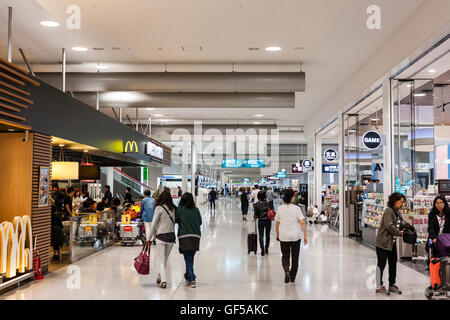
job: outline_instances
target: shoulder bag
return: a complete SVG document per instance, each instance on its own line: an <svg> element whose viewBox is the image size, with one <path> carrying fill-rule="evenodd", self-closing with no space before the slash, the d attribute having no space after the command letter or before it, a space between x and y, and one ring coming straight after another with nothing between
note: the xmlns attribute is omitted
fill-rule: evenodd
<svg viewBox="0 0 450 320"><path fill-rule="evenodd" d="M138 257L135 258L134 266L138 274L147 275L149 274L150 268L150 243L148 240L145 244Z"/></svg>
<svg viewBox="0 0 450 320"><path fill-rule="evenodd" d="M273 209L271 209L269 201L267 202L268 206L268 211L267 216L269 220L273 221L275 219L276 213Z"/></svg>

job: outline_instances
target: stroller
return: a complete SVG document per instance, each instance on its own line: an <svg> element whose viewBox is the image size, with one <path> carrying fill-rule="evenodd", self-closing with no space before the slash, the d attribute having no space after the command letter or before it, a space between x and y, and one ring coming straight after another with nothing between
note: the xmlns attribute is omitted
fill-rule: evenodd
<svg viewBox="0 0 450 320"><path fill-rule="evenodd" d="M450 300L450 234L440 234L437 238L434 250L431 248L432 244L431 239L428 240L427 249L429 260L430 286L425 289L425 295L428 300Z"/></svg>

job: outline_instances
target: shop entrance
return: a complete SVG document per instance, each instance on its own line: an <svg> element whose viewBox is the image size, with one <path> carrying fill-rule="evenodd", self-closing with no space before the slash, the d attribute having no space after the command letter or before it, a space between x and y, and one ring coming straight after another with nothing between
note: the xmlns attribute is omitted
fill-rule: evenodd
<svg viewBox="0 0 450 320"><path fill-rule="evenodd" d="M383 179L383 123L382 94L381 90L377 90L353 107L342 117L344 133L344 184L345 188L344 203L344 233L372 247L375 247L376 230L384 209Z"/></svg>

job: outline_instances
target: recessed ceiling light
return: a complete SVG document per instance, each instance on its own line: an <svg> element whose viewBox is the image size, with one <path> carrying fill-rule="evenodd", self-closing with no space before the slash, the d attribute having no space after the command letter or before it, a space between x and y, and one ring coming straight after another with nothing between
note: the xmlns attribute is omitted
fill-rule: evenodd
<svg viewBox="0 0 450 320"><path fill-rule="evenodd" d="M169 119L161 119L158 121L165 122L172 121Z"/></svg>
<svg viewBox="0 0 450 320"><path fill-rule="evenodd" d="M261 124L261 122L254 122L255 125L257 125Z"/></svg>
<svg viewBox="0 0 450 320"><path fill-rule="evenodd" d="M371 121L379 121L381 119L376 118L372 118Z"/></svg>
<svg viewBox="0 0 450 320"><path fill-rule="evenodd" d="M62 147L66 146L64 145L66 144L60 144L57 146Z"/></svg>
<svg viewBox="0 0 450 320"><path fill-rule="evenodd" d="M158 117L162 117L164 115L160 114L156 114L153 116Z"/></svg>
<svg viewBox="0 0 450 320"><path fill-rule="evenodd" d="M269 46L271 47L266 47L265 50L268 51L280 51L281 49L281 47L273 46Z"/></svg>
<svg viewBox="0 0 450 320"><path fill-rule="evenodd" d="M428 72L430 73L434 73L437 71L434 69L429 69Z"/></svg>
<svg viewBox="0 0 450 320"><path fill-rule="evenodd" d="M146 110L151 111L155 109L156 108L146 108Z"/></svg>
<svg viewBox="0 0 450 320"><path fill-rule="evenodd" d="M96 65L95 68L99 70L103 70L108 69L108 66L102 65Z"/></svg>
<svg viewBox="0 0 450 320"><path fill-rule="evenodd" d="M11 132L16 131L13 129L6 129Z"/></svg>
<svg viewBox="0 0 450 320"><path fill-rule="evenodd" d="M54 21L41 21L40 24L47 27L58 27L59 25L59 23Z"/></svg>
<svg viewBox="0 0 450 320"><path fill-rule="evenodd" d="M74 51L78 51L82 52L84 51L88 51L88 48L82 47L73 47L72 50Z"/></svg>
<svg viewBox="0 0 450 320"><path fill-rule="evenodd" d="M413 95L416 97L422 97L426 95L425 93L417 93Z"/></svg>
<svg viewBox="0 0 450 320"><path fill-rule="evenodd" d="M255 114L255 117L262 117L265 115L259 114Z"/></svg>
<svg viewBox="0 0 450 320"><path fill-rule="evenodd" d="M86 150L82 150L86 153L89 151L85 149Z"/></svg>

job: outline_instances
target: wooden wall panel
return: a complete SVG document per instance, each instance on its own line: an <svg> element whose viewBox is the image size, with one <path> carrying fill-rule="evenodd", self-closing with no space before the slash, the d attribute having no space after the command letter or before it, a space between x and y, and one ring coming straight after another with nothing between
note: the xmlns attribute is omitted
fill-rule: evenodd
<svg viewBox="0 0 450 320"><path fill-rule="evenodd" d="M46 270L50 262L51 229L51 212L50 199L49 202L49 206L43 207L39 207L39 190L40 166L49 167L49 193L50 195L51 183L51 162L52 158L51 137L49 136L37 133L33 133L33 151L32 172L31 205L31 218L32 222L33 236L37 236L37 249L41 257L43 270Z"/></svg>
<svg viewBox="0 0 450 320"><path fill-rule="evenodd" d="M13 222L14 216L31 215L32 161L32 138L25 142L21 141L25 137L25 133L0 133L0 180L2 184L0 195L0 222L7 221Z"/></svg>

